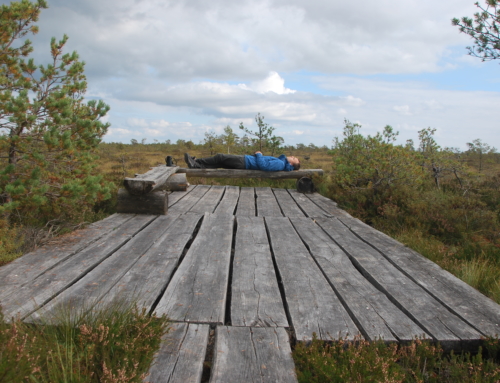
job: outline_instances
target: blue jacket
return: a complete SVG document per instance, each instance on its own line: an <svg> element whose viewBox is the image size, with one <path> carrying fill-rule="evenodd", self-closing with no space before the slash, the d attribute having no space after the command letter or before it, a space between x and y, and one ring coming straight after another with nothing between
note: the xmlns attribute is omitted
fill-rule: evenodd
<svg viewBox="0 0 500 383"><path fill-rule="evenodd" d="M290 171L294 170L293 166L289 163L285 155L281 154L278 158L270 156L264 156L259 153L252 155L245 155L245 163L246 169L251 170L276 171Z"/></svg>

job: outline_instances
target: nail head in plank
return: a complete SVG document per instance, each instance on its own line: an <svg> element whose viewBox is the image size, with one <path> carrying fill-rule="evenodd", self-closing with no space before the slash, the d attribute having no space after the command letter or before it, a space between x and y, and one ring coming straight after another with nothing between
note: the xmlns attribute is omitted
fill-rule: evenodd
<svg viewBox="0 0 500 383"><path fill-rule="evenodd" d="M474 347L478 345L481 334L471 327L461 319L450 311L418 285L397 269L377 251L362 241L336 218L317 218L316 221L335 241L348 254L350 258L366 277L382 291L403 311L408 315L420 326L442 344L445 349L456 349L462 347Z"/></svg>
<svg viewBox="0 0 500 383"><path fill-rule="evenodd" d="M162 337L160 348L149 370L146 380L151 383L200 382L202 377L203 365L208 342L209 330L209 325L178 323L172 323L170 329L170 331Z"/></svg>
<svg viewBox="0 0 500 383"><path fill-rule="evenodd" d="M231 252L234 221L234 215L214 215L206 213L198 234L173 277L156 308L157 314L165 314L174 321L188 321L206 323L223 323L224 319Z"/></svg>
<svg viewBox="0 0 500 383"><path fill-rule="evenodd" d="M233 266L233 274L231 290L231 325L236 326L255 326L268 327L279 326L286 327L288 324L277 281L263 218L257 217L238 217Z"/></svg>
<svg viewBox="0 0 500 383"><path fill-rule="evenodd" d="M314 331L319 339L326 340L344 338L353 339L359 332L356 326L309 253L291 224L288 218L282 217L266 217L265 222L270 237L271 245L281 277L285 293L286 301L297 339L307 341L311 340Z"/></svg>
<svg viewBox="0 0 500 383"><path fill-rule="evenodd" d="M288 336L284 328L258 328L217 326L216 331L216 341L214 353L214 361L211 376L210 383L258 382L281 383L293 383L297 382L294 363L291 354L291 349Z"/></svg>
<svg viewBox="0 0 500 383"><path fill-rule="evenodd" d="M430 338L430 335L426 333L398 308L381 292L374 286L356 269L347 256L320 227L309 218L295 218L290 220L300 236L307 246L326 276L355 318L356 324L364 330L364 334L369 340L382 339L386 341L410 341L418 337Z"/></svg>

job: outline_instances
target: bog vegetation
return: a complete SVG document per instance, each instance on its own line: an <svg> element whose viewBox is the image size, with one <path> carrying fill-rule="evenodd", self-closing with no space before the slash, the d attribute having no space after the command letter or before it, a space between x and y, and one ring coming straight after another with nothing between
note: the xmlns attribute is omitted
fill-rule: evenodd
<svg viewBox="0 0 500 383"><path fill-rule="evenodd" d="M146 172L149 167L164 163L164 157L170 154L181 167L184 151L201 158L218 152L244 154L260 150L269 155L284 153L300 156L303 168L323 168L326 175L314 180L320 193L338 202L343 209L419 252L500 303L500 153L479 138L467 144L467 150L448 148L437 142L432 128L421 130L414 140L399 145L396 132L388 125L374 136L364 135L361 126L345 121L343 136L334 138L330 146L286 145L259 113L256 117L257 132L240 125L236 132L228 125L220 136L213 131L207 132L203 141L198 143L183 140L158 142L132 140L130 144L100 142L109 125L101 122L109 107L102 101L83 102L86 89L84 65L76 53L63 53L68 36L51 42L52 63L38 65L29 56L32 51L31 42L19 40L38 30L34 24L47 3L43 0L34 3L24 0L1 6L0 57L0 266L60 235L115 212L116 195L124 177ZM113 310L58 327L35 327L16 322L7 325L0 315L0 380L56 381L139 381L166 327L165 318L156 319L130 308L124 311ZM399 348L378 343L356 342L346 347L340 342L329 346L315 340L310 348L298 344L294 354L301 381L427 381L454 380L457 375L466 381L498 381L500 372L494 342L488 343L490 359L482 360L482 354L443 355L438 346L417 340L410 345ZM294 187L294 181L194 179L190 183L254 186ZM122 340L118 348L110 347L109 336ZM473 22L465 19L464 31ZM481 53L490 52L485 44Z"/></svg>

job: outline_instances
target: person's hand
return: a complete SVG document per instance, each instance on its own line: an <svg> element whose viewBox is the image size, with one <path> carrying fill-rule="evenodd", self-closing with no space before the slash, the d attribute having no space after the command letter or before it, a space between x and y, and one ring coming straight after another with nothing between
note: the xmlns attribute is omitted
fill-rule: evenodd
<svg viewBox="0 0 500 383"><path fill-rule="evenodd" d="M253 154L263 154L261 153L263 152L257 151Z"/></svg>

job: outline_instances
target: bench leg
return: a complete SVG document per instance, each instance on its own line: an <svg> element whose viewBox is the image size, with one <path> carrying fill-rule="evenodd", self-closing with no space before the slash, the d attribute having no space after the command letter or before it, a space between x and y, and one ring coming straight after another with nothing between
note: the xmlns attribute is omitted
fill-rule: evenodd
<svg viewBox="0 0 500 383"><path fill-rule="evenodd" d="M117 207L117 212L120 213L141 214L162 215L166 215L168 208L168 195L166 191L153 192L143 195L131 195L126 189L122 188L118 190Z"/></svg>
<svg viewBox="0 0 500 383"><path fill-rule="evenodd" d="M297 191L303 193L313 193L315 190L314 184L311 178L307 177L303 177L299 179L298 179L296 184L297 188Z"/></svg>

